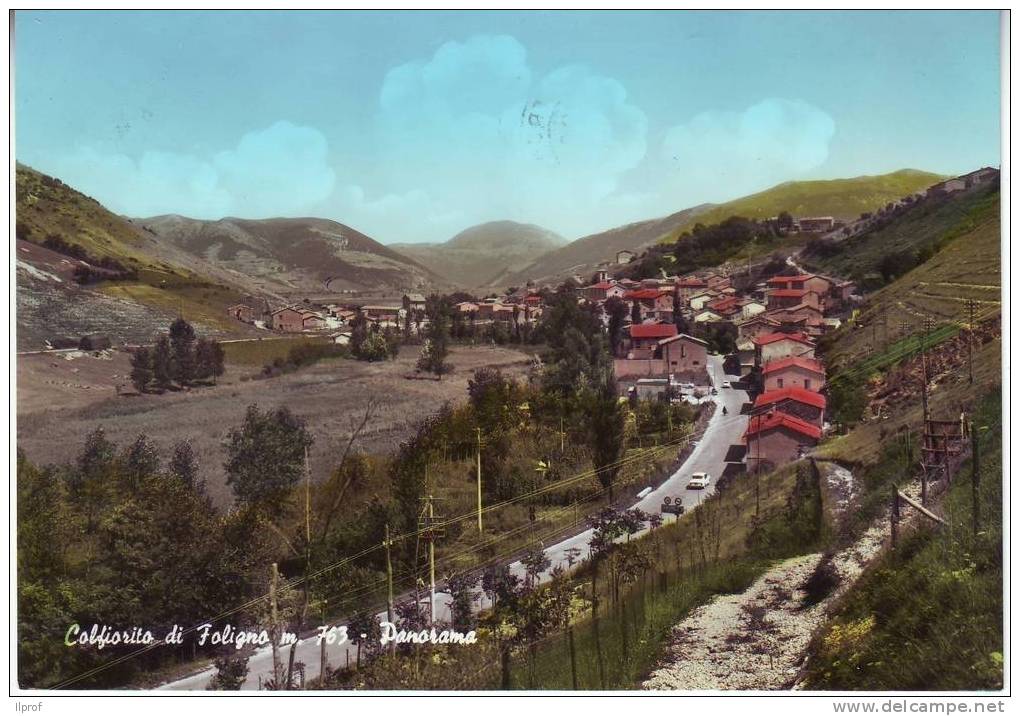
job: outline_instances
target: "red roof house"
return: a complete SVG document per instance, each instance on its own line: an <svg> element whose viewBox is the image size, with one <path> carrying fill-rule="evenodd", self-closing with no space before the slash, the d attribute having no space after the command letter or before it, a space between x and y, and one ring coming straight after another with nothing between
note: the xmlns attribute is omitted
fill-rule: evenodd
<svg viewBox="0 0 1020 716"><path fill-rule="evenodd" d="M808 357L795 355L779 359L765 364L762 371L765 392L778 390L790 387L800 387L810 391L819 391L825 386L825 372L823 367L819 362Z"/></svg>
<svg viewBox="0 0 1020 716"><path fill-rule="evenodd" d="M658 347L659 341L678 335L677 326L670 323L649 323L647 324L634 324L630 326L631 347L628 358L633 359L645 359L653 357Z"/></svg>
<svg viewBox="0 0 1020 716"><path fill-rule="evenodd" d="M744 438L747 445L746 460L749 470L768 469L798 459L806 448L816 445L822 434L821 428L786 412L773 410L767 413L751 416Z"/></svg>
<svg viewBox="0 0 1020 716"><path fill-rule="evenodd" d="M770 391L763 393L756 398L754 405L755 409L766 410L771 407L818 426L822 425L824 413L827 403L825 396L810 390L795 386L790 386L785 388Z"/></svg>

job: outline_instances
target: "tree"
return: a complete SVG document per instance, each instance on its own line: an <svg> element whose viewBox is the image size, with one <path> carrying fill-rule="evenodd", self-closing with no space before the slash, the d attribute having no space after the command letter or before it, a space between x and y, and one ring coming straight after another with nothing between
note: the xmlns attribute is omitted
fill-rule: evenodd
<svg viewBox="0 0 1020 716"><path fill-rule="evenodd" d="M551 566L551 561L544 549L541 545L536 545L528 549L524 556L522 557L521 562L525 569L525 586L530 589L534 587L539 576Z"/></svg>
<svg viewBox="0 0 1020 716"><path fill-rule="evenodd" d="M371 612L362 610L355 613L350 619L348 626L349 637L351 641L357 645L356 660L356 668L360 668L360 661L363 646L370 648L372 644L377 644L380 634L380 625Z"/></svg>
<svg viewBox="0 0 1020 716"><path fill-rule="evenodd" d="M613 498L613 484L619 469L618 462L623 452L623 441L624 417L615 388L615 382L608 374L591 393L587 401L587 416L589 428L589 447L600 484L607 490L610 504Z"/></svg>
<svg viewBox="0 0 1020 716"><path fill-rule="evenodd" d="M628 314L628 308L627 303L617 296L608 298L604 305L604 309L608 317L608 325L609 347L611 353L615 356L623 337L623 328L624 322Z"/></svg>
<svg viewBox="0 0 1020 716"><path fill-rule="evenodd" d="M171 347L168 337L164 334L159 336L154 349L152 363L153 377L156 387L162 391L166 390L172 385L173 377L173 359Z"/></svg>
<svg viewBox="0 0 1020 716"><path fill-rule="evenodd" d="M391 355L389 342L385 334L379 330L371 330L361 343L356 356L360 360L372 362L383 361L387 360Z"/></svg>
<svg viewBox="0 0 1020 716"><path fill-rule="evenodd" d="M445 361L449 353L448 346L449 333L447 316L441 311L436 311L435 315L431 315L426 340L417 363L418 370L431 372L441 379L443 375L451 371L451 365Z"/></svg>
<svg viewBox="0 0 1020 716"><path fill-rule="evenodd" d="M777 225L780 230L789 232L788 231L792 230L794 222L792 215L787 211L781 211L777 217Z"/></svg>
<svg viewBox="0 0 1020 716"><path fill-rule="evenodd" d="M369 335L367 318L359 308L351 322L351 330L350 347L353 355L357 358L362 359L362 353L363 345Z"/></svg>
<svg viewBox="0 0 1020 716"><path fill-rule="evenodd" d="M634 299L631 306L631 319L633 324L639 324L642 322L641 313L641 305L639 299Z"/></svg>
<svg viewBox="0 0 1020 716"><path fill-rule="evenodd" d="M198 463L190 443L185 441L181 441L175 444L168 465L168 474L192 488L202 487L198 482Z"/></svg>
<svg viewBox="0 0 1020 716"><path fill-rule="evenodd" d="M222 657L216 658L214 662L217 672L210 681L207 690L237 691L241 689L248 674L248 654L236 655L228 654Z"/></svg>
<svg viewBox="0 0 1020 716"><path fill-rule="evenodd" d="M143 434L138 435L134 443L126 449L122 458L123 468L123 475L133 489L138 489L145 479L159 472L160 468L160 461L157 447Z"/></svg>
<svg viewBox="0 0 1020 716"><path fill-rule="evenodd" d="M195 379L217 378L224 373L224 362L225 356L221 345L217 340L203 338L198 340L195 349Z"/></svg>
<svg viewBox="0 0 1020 716"><path fill-rule="evenodd" d="M261 412L254 403L247 410L241 426L231 431L226 442L228 460L224 465L227 476L227 484L231 486L239 503L262 509L272 517L280 516L291 490L303 475L305 450L312 445L313 439L302 420L285 407Z"/></svg>
<svg viewBox="0 0 1020 716"><path fill-rule="evenodd" d="M195 378L196 370L195 344L196 338L193 327L182 318L178 318L171 325L169 331L169 338L171 346L173 359L171 376L182 385L188 384Z"/></svg>
<svg viewBox="0 0 1020 716"><path fill-rule="evenodd" d="M146 393L154 377L153 368L153 353L149 348L141 347L132 354L130 359L131 367L130 377L133 385L139 393Z"/></svg>
<svg viewBox="0 0 1020 716"><path fill-rule="evenodd" d="M463 632L471 630L474 624L473 613L473 607L478 598L474 590L479 581L478 575L466 574L457 574L447 578L447 588L451 596L451 624L454 629Z"/></svg>

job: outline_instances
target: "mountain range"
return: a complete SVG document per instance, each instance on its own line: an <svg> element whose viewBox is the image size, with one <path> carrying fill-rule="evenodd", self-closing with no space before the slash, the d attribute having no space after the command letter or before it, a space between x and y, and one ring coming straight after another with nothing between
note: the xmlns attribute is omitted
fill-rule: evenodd
<svg viewBox="0 0 1020 716"><path fill-rule="evenodd" d="M415 260L455 285L468 289L482 289L504 286L511 275L523 269L537 259L567 245L567 239L547 229L534 225L504 220L489 222L470 227L443 243L391 244L390 247Z"/></svg>
<svg viewBox="0 0 1020 716"><path fill-rule="evenodd" d="M943 177L910 169L878 176L826 181L790 182L727 203L697 205L660 218L632 223L570 241L538 225L496 220L468 228L442 244L385 244L347 225L322 218L296 218L199 220L176 215L132 218L115 215L93 199L56 179L19 164L16 171L19 348L38 347L52 336L100 331L124 342L147 340L154 325L184 314L212 331L241 332L245 330L227 318L225 308L247 296L260 296L277 305L315 295L346 293L351 296L392 296L408 290L424 293L462 288L485 294L532 281L555 283L572 274L588 275L601 265L615 262L619 251L635 252L661 241L673 240L696 222L711 224L734 214L759 219L787 210L796 216L829 215L848 220L926 188ZM75 310L54 310L59 305L73 306Z"/></svg>

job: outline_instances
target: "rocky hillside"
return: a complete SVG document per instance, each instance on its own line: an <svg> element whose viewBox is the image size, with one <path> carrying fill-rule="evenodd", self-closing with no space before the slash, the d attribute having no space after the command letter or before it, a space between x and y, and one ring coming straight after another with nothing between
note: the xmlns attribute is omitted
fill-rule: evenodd
<svg viewBox="0 0 1020 716"><path fill-rule="evenodd" d="M493 221L468 228L444 243L408 244L392 244L392 248L412 258L457 286L468 289L482 289L501 285L513 274L527 266L540 256L564 246L568 242L562 236L536 225L507 221Z"/></svg>
<svg viewBox="0 0 1020 716"><path fill-rule="evenodd" d="M157 239L132 222L113 213L94 200L58 180L19 164L16 173L17 349L22 350L44 348L49 341L92 333L106 333L115 343L147 341L178 315L183 315L207 333L244 330L227 322L225 308L252 290L243 276L223 269Z"/></svg>
<svg viewBox="0 0 1020 716"><path fill-rule="evenodd" d="M283 293L314 290L325 291L423 288L443 281L437 275L420 264L348 226L327 219L309 218L279 218L260 220L229 218L213 221L197 220L175 215L164 215L136 221L159 239L207 262L246 275L259 289Z"/></svg>

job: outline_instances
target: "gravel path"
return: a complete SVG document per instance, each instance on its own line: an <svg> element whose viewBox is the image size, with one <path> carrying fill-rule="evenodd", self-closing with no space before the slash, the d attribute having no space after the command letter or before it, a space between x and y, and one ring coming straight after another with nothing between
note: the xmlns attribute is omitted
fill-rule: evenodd
<svg viewBox="0 0 1020 716"><path fill-rule="evenodd" d="M662 664L643 685L646 690L777 690L792 688L813 633L825 620L828 606L848 590L888 542L888 518L887 514L875 522L855 543L831 556L832 563L840 577L839 586L829 597L810 607L803 607L804 592L801 587L823 558L821 553L800 556L781 562L770 569L742 594L720 596L694 611L673 630L672 640ZM852 478L846 470L837 466L818 463L829 486L840 484L849 492L852 488Z"/></svg>

